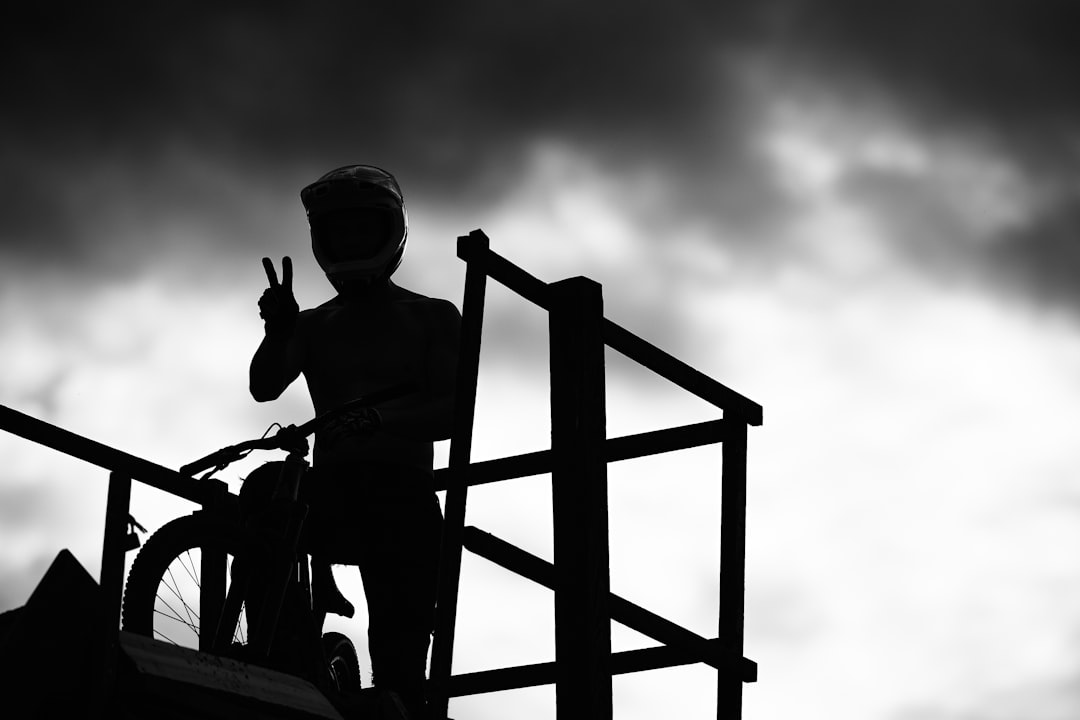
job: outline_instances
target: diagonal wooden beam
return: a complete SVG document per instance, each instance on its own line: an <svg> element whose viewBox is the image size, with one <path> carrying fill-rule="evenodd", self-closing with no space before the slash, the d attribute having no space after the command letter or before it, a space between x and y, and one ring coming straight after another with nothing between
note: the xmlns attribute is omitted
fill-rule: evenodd
<svg viewBox="0 0 1080 720"><path fill-rule="evenodd" d="M679 651L693 656L697 662L703 662L743 682L753 682L756 678L756 664L738 654L734 654L724 647L612 593L609 597L610 618L615 621ZM476 527L470 526L465 529L464 544L466 549L508 570L553 590L555 573L554 565Z"/></svg>

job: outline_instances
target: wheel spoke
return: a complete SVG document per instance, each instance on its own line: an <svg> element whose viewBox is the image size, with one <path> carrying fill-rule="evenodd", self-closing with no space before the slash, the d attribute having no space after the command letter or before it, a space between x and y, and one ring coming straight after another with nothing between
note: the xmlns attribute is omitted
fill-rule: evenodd
<svg viewBox="0 0 1080 720"><path fill-rule="evenodd" d="M179 644L170 638L159 630L155 628L153 633L157 636L159 636L166 641L174 645L179 646Z"/></svg>
<svg viewBox="0 0 1080 720"><path fill-rule="evenodd" d="M123 621L125 628L184 647L199 647L201 635L213 632L216 628L201 628L202 616L209 615L202 610L202 552L205 545L225 554L227 561L223 569L226 594L232 582L232 574L228 568L236 562L235 554L242 543L238 540L235 528L194 515L171 521L149 537L134 560L128 575L124 598ZM233 642L246 643L250 633L245 613L242 607L235 626L229 629Z"/></svg>
<svg viewBox="0 0 1080 720"><path fill-rule="evenodd" d="M179 589L180 585L176 580L172 572L171 567L167 571L172 584L162 581L162 585L166 586L176 597L184 607L186 612L188 612L189 617L193 616L193 623L198 621L198 615L194 610L192 605L188 603Z"/></svg>
<svg viewBox="0 0 1080 720"><path fill-rule="evenodd" d="M243 631L245 612L242 606L236 626L233 633L233 641L242 644L247 644L246 635Z"/></svg>
<svg viewBox="0 0 1080 720"><path fill-rule="evenodd" d="M161 604L165 606L172 614L159 610L155 605L154 613L161 616L182 624L191 629L193 632L198 633L198 625L189 620L185 620L168 601L161 599Z"/></svg>
<svg viewBox="0 0 1080 720"><path fill-rule="evenodd" d="M188 575L195 584L197 588L201 588L199 577L199 573L195 571L195 562L191 555L191 551L190 550L183 554L188 558L188 563L184 562L183 558L178 557L177 559L184 568Z"/></svg>

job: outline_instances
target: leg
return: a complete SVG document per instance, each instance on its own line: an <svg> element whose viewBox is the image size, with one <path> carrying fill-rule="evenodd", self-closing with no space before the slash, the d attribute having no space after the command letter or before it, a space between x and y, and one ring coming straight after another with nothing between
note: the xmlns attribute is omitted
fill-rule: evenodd
<svg viewBox="0 0 1080 720"><path fill-rule="evenodd" d="M351 602L341 593L337 585L329 562L317 556L311 557L313 606L316 613L331 613L350 618L354 617L355 609Z"/></svg>
<svg viewBox="0 0 1080 720"><path fill-rule="evenodd" d="M355 612L353 605L341 593L334 578L331 567L333 562L343 564L340 558L342 542L336 531L339 526L347 526L348 518L338 511L347 504L342 498L326 497L325 479L319 475L319 470L310 469L301 488L301 498L310 505L309 519L305 529L304 545L311 558L311 582L313 610L320 615L331 613L351 618Z"/></svg>
<svg viewBox="0 0 1080 720"><path fill-rule="evenodd" d="M361 566L369 610L369 645L376 687L397 692L412 715L417 718L423 717L427 656L434 619L435 596L442 518L434 498L430 504L396 503L377 508L371 519L376 531L371 548Z"/></svg>

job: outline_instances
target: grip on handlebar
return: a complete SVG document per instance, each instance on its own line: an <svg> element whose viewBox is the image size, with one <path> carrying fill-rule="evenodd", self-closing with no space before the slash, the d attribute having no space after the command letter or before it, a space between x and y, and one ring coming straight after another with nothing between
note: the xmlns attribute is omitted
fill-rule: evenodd
<svg viewBox="0 0 1080 720"><path fill-rule="evenodd" d="M206 469L215 468L219 469L240 459L246 451L258 449L289 449L296 444L298 439L302 440L321 429L340 414L359 407L369 407L375 404L406 395L416 390L414 383L401 383L396 385L381 389L355 399L306 422L299 426L289 426L281 429L273 436L256 439L225 447L180 468L180 474L191 476Z"/></svg>

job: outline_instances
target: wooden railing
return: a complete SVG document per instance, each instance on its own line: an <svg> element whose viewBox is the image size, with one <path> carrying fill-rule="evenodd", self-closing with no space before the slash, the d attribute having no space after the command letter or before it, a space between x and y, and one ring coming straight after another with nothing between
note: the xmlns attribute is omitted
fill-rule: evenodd
<svg viewBox="0 0 1080 720"><path fill-rule="evenodd" d="M450 697L555 683L557 720L609 720L612 716L612 675L703 662L717 669L717 718L733 720L741 717L742 683L756 681L756 664L743 656L745 567L746 443L748 426L762 424L762 407L603 317L602 287L580 276L548 285L490 250L488 238L479 230L459 239L458 255L467 265L455 425L448 467L435 473L438 489L446 490L445 527L429 691L433 717L446 717ZM718 638L702 637L609 592L607 462L723 442ZM552 448L547 450L476 463L470 461L486 282L490 277L549 313ZM451 675L462 548L555 591L555 662ZM619 438L606 437L604 354L606 345L724 411L722 419ZM464 522L468 487L547 473L551 473L555 563L550 564ZM662 643L656 647L612 654L610 637L612 619Z"/></svg>
<svg viewBox="0 0 1080 720"><path fill-rule="evenodd" d="M110 471L99 580L102 618L101 645L105 652L98 663L91 662L88 671L99 673L98 688L111 688L114 682L118 648L118 636L124 580L125 553L133 547L129 537L130 501L132 481L134 480L206 507L234 499L228 492L224 482L214 479L196 480L163 466L87 438L0 404L0 430L13 434ZM209 562L211 553L204 553L204 562ZM213 577L208 572L203 577ZM203 621L213 621L208 616Z"/></svg>
<svg viewBox="0 0 1080 720"><path fill-rule="evenodd" d="M757 665L743 656L747 427L762 424L762 407L603 317L602 286L581 276L548 285L490 250L488 238L479 230L459 239L457 255L467 263L455 421L448 466L436 472L437 489L446 491L444 535L429 691L434 717L445 717L450 697L555 683L558 720L611 720L612 675L703 662L717 670L717 719L736 720L741 717L742 683L756 681ZM723 443L718 637L704 638L609 592L607 463L714 443ZM549 312L552 448L542 451L475 463L470 461L486 282L489 277ZM451 675L461 559L463 548L555 591L555 662ZM111 471L100 575L108 653L100 671L108 678L114 658L122 592L132 479L205 506L235 499L220 480L192 478L0 405L0 429ZM606 437L604 347L610 347L724 411L722 419L617 438ZM464 522L468 487L547 473L552 475L554 561L553 565ZM610 624L613 619L662 643L642 650L611 653Z"/></svg>

